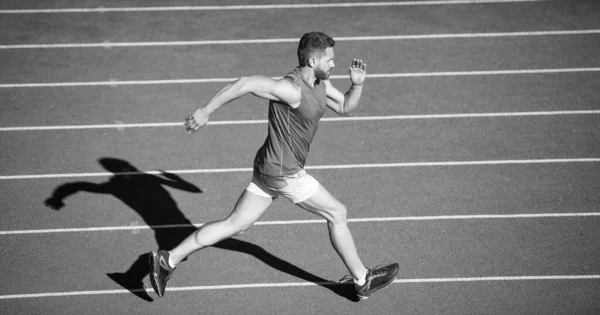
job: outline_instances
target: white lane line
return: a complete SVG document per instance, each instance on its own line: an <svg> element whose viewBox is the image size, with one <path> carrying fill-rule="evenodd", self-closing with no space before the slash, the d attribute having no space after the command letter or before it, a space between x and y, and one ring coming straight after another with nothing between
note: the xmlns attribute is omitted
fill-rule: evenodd
<svg viewBox="0 0 600 315"><path fill-rule="evenodd" d="M379 116L345 117L336 117L322 118L321 122L338 122L361 121L398 120L425 119L443 119L466 118L482 118L505 117L538 116L573 115L581 115L600 114L600 110L572 110L570 111L543 111L521 112L478 113L437 114L419 115L401 115ZM184 124L181 122L168 122L166 123L157 123L107 124L85 125L67 125L43 126L0 127L0 132L21 131L42 131L65 130L98 129L114 129L135 128L151 128L174 127L180 127ZM243 120L221 121L209 121L207 125L240 125L265 124L269 121L264 120Z"/></svg>
<svg viewBox="0 0 600 315"><path fill-rule="evenodd" d="M531 74L571 73L584 72L600 72L600 67L587 67L583 68L564 68L532 69L500 70L474 71L458 71L436 72L395 73L379 74L367 74L367 78L400 78L423 77L454 76L470 76L493 75L508 75ZM182 79L160 80L139 80L119 81L115 80L103 81L58 82L38 83L24 83L0 84L0 88L28 88L51 87L112 86L135 85L183 84L211 83L230 82L239 78L206 78L204 79ZM332 75L329 79L348 79L348 75ZM276 79L281 77L272 77Z"/></svg>
<svg viewBox="0 0 600 315"><path fill-rule="evenodd" d="M227 10L257 10L280 9L299 9L322 8L376 7L387 6L411 6L434 5L471 4L506 3L535 2L546 2L554 0L442 0L440 1L414 1L392 2L363 2L341 3L307 4L284 4L262 5L235 5L213 6L174 6L152 7L120 7L74 8L50 9L24 9L0 10L0 14L24 14L47 13L95 13L118 12L137 12L160 11L192 11Z"/></svg>
<svg viewBox="0 0 600 315"><path fill-rule="evenodd" d="M600 279L600 275L556 275L554 276L516 276L494 277L477 277L455 278L436 278L414 279L398 279L393 282L396 283L426 283L449 282L472 282L483 281L487 282L492 281L522 281L545 280L581 280Z"/></svg>
<svg viewBox="0 0 600 315"><path fill-rule="evenodd" d="M511 276L477 277L431 278L397 279L392 283L397 284L432 283L474 282L524 281L557 281L580 280L596 280L600 279L600 275L543 275L541 276ZM324 286L343 285L343 283L330 281L328 282L297 282L275 283L253 283L249 284L215 285L194 286L180 287L170 287L165 290L171 292L194 291L204 291L223 290L246 289L281 288L298 287L315 286L319 285ZM126 294L131 292L122 288L117 290L72 291L68 292L56 292L25 294L0 295L0 300L20 299L29 298L42 298L91 295L120 294ZM153 289L148 288L145 292L152 293ZM141 289L135 292L142 291Z"/></svg>
<svg viewBox="0 0 600 315"><path fill-rule="evenodd" d="M277 38L275 39L257 39L235 40L209 40L187 41L136 42L112 42L90 43L69 43L47 44L28 44L0 45L0 49L40 49L63 48L103 48L126 47L145 47L168 46L186 46L209 45L257 44L284 43L298 43L298 38ZM549 36L564 35L575 35L600 34L600 29L592 29L590 30L574 30L552 31L512 32L476 33L448 34L403 35L373 36L335 37L335 41L366 41L389 40L407 40L430 39L480 38L501 37Z"/></svg>
<svg viewBox="0 0 600 315"><path fill-rule="evenodd" d="M385 222L414 221L456 220L506 219L551 218L586 217L596 217L600 216L600 212L591 212L589 213L540 213L518 214L495 214L473 215L449 215L427 216L381 217L371 218L349 218L347 222L354 223ZM62 233L89 232L107 232L137 230L185 228L189 228L190 224L175 224L173 225L158 225L154 226L142 225L135 225L104 227L72 228L46 229L28 230L16 230L0 231L0 235L18 235L39 234ZM260 226L314 224L325 224L326 220L296 220L274 221L258 221L253 225ZM204 223L194 223L193 227L200 227Z"/></svg>
<svg viewBox="0 0 600 315"><path fill-rule="evenodd" d="M312 170L318 169L323 170L352 169L363 168L385 168L408 167L456 166L498 165L527 164L571 163L581 163L600 162L600 158L565 158L561 159L538 159L516 160L493 160L471 161L422 162L379 163L373 164L355 164L333 165L324 165L306 166L305 169ZM147 171L143 172L127 172L113 173L109 172L87 173L66 173L26 175L4 175L0 176L0 180L42 179L69 178L92 177L103 177L119 175L122 176L131 176L147 174L158 175L163 171ZM225 168L219 169L215 168L213 169L200 169L170 170L164 171L168 173L179 174L196 174L219 173L242 172L250 172L253 168Z"/></svg>
<svg viewBox="0 0 600 315"><path fill-rule="evenodd" d="M0 131L40 131L63 130L99 129L145 128L152 127L156 128L167 127L183 126L183 122L170 122L168 123L154 123L120 124L108 124L86 125L73 125L51 126L34 126L12 127L4 127L0 128ZM237 121L223 121L209 122L208 125L223 125L246 124L259 124L266 123L268 120L239 120Z"/></svg>

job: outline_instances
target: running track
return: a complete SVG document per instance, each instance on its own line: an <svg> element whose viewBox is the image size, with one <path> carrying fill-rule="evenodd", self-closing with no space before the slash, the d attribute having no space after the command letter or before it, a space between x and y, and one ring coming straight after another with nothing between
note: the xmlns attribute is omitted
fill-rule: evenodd
<svg viewBox="0 0 600 315"><path fill-rule="evenodd" d="M385 3L314 2L312 6L292 6L271 1L255 3L228 1L8 1L0 3L0 98L2 102L0 121L1 261L0 308L7 314L456 314L598 314L600 310L600 80L600 4L596 1L420 1ZM160 246L170 246L195 225L226 215L249 179L252 157L265 136L266 103L247 96L217 111L210 125L193 135L186 134L178 123L231 79L252 73L279 77L295 66L296 39L309 30L323 30L338 39L333 83L342 91L348 87L346 66L354 56L367 61L369 77L355 120L338 120L329 112L322 123L308 162L312 174L349 207L352 230L360 253L368 266L394 260L402 264L396 284L360 304L348 299L348 287L330 284L347 274L330 245L324 223L283 200L277 200L257 225L242 237L199 252L178 267L164 299L149 291L150 304L106 276L128 270L139 256ZM66 191L65 206L56 212L43 204L56 190ZM118 177L112 172L133 172Z"/></svg>

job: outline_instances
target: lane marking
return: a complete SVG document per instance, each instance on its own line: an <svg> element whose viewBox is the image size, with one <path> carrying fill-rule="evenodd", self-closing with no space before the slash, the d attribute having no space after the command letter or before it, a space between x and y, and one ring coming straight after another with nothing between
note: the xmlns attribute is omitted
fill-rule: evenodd
<svg viewBox="0 0 600 315"><path fill-rule="evenodd" d="M310 170L330 170L345 169L368 168L385 168L408 167L454 166L500 165L523 164L538 164L561 163L581 163L600 162L600 158L563 158L561 159L536 159L514 160L492 160L470 161L421 162L378 163L372 164L353 164L331 165L322 165L306 166L305 169ZM142 171L138 172L120 172L116 173L108 172L86 173L65 173L45 174L23 175L4 175L0 176L0 180L44 179L69 178L92 177L105 177L118 175L123 176L131 176L148 174L153 175L159 175L164 171ZM168 170L163 172L177 174L201 174L220 173L243 172L251 172L252 168L213 168L209 169L198 169Z"/></svg>
<svg viewBox="0 0 600 315"><path fill-rule="evenodd" d="M152 7L120 7L74 8L50 9L24 9L0 10L0 14L25 14L48 13L95 13L118 12L137 12L160 11L196 11L229 10L257 10L280 9L308 9L313 8L370 7L393 6L412 6L435 5L468 4L510 3L531 2L546 2L554 0L443 0L439 1L415 1L393 2L364 2L342 3L308 4L284 4L262 5L241 5L207 6L174 6Z"/></svg>
<svg viewBox="0 0 600 315"><path fill-rule="evenodd" d="M388 222L413 221L457 220L505 219L551 218L588 217L596 217L600 216L600 212L592 212L588 213L540 213L518 214L495 214L473 215L448 215L426 216L411 216L389 217L363 218L348 218L348 222L355 223ZM47 229L27 230L16 230L0 231L0 235L19 235L40 234L61 233L123 231L132 231L164 229L190 228L192 225L197 228L203 225L203 223L198 223L194 224L183 224L161 225L150 226L146 225L135 225L104 227L72 228ZM272 221L258 221L253 225L260 226L287 225L314 224L325 224L326 220L314 220L294 220Z"/></svg>
<svg viewBox="0 0 600 315"><path fill-rule="evenodd" d="M427 119L482 118L505 117L540 116L571 115L581 115L600 114L600 110L572 110L570 111L543 111L521 112L480 113L435 114L417 115L401 115L379 116L345 117L338 117L322 118L321 122L338 122L361 121L398 120ZM175 127L180 127L184 124L181 122L167 122L165 123L137 123L127 124L123 123L109 124L69 125L43 126L0 127L0 132L21 131L44 131L67 130L98 129L115 129L122 131L126 128L152 128ZM242 120L220 121L209 121L207 125L240 125L265 124L269 121L264 120Z"/></svg>
<svg viewBox="0 0 600 315"><path fill-rule="evenodd" d="M396 284L437 283L470 282L488 282L511 281L554 281L577 280L596 280L600 279L600 275L544 275L540 276L512 276L478 277L431 278L397 279L392 283ZM247 289L282 288L292 287L325 286L343 285L344 283L328 281L326 282L297 282L275 283L253 283L249 284L215 285L194 286L178 287L168 287L165 291L174 292L201 291ZM116 290L104 290L82 291L56 292L25 294L0 295L0 300L32 298L40 298L93 295L118 294L123 294L132 293L128 290L122 289ZM149 288L145 292L154 293L153 289ZM144 291L141 289L134 292Z"/></svg>
<svg viewBox="0 0 600 315"><path fill-rule="evenodd" d="M123 81L111 80L107 81L73 82L58 82L36 83L18 83L0 84L0 88L28 88L51 87L67 87L110 86L137 85L181 84L216 83L229 83L239 78L206 78L204 79L182 79L160 80L131 80ZM588 67L586 68L565 68L543 69L494 70L480 71L458 71L436 72L395 73L379 74L367 74L367 78L401 78L424 77L455 76L471 76L494 75L540 74L563 73L596 72L600 71L600 67ZM332 75L329 79L348 79L348 75ZM278 79L281 77L272 77Z"/></svg>
<svg viewBox="0 0 600 315"><path fill-rule="evenodd" d="M134 42L113 42L91 43L68 43L46 44L28 44L0 45L0 49L42 49L65 48L103 48L126 47L146 47L169 46L186 46L209 45L257 44L284 43L298 43L298 38L277 38L275 39L257 39L235 40L209 40L187 41ZM575 35L596 34L600 34L600 29L593 29L589 30L574 30L550 31L510 32L477 33L441 34L407 35L372 36L335 37L335 41L366 41L389 40L407 40L430 39L480 38L503 37L547 36L566 35Z"/></svg>

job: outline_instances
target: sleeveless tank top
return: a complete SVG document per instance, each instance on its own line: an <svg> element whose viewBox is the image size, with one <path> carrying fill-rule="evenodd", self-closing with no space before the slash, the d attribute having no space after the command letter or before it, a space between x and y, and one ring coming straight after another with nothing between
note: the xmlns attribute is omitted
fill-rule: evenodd
<svg viewBox="0 0 600 315"><path fill-rule="evenodd" d="M268 134L264 143L257 153L254 162L254 168L261 173L270 176L288 176L303 170L312 140L318 128L318 124L326 109L327 98L325 84L319 80L315 82L313 87L308 83L297 68L284 77L301 88L302 98L298 107L293 108L286 103L275 101L269 101L268 126Z"/></svg>

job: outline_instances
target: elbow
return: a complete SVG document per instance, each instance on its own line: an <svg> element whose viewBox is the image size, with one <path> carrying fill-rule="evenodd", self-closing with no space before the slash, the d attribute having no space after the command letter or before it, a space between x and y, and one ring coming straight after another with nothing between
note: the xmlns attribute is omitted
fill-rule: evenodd
<svg viewBox="0 0 600 315"><path fill-rule="evenodd" d="M236 92L235 94L238 94L243 95L249 92L248 89L248 82L250 78L251 77L247 77L244 76L240 77L232 83L231 82L231 86L232 90Z"/></svg>
<svg viewBox="0 0 600 315"><path fill-rule="evenodd" d="M238 86L245 86L247 81L248 81L249 77L243 76L241 77L239 77L235 82L234 80L233 85Z"/></svg>
<svg viewBox="0 0 600 315"><path fill-rule="evenodd" d="M350 106L347 101L344 101L344 102L341 107L339 114L341 116L346 117L350 117L354 116L353 109L356 107L354 106Z"/></svg>

